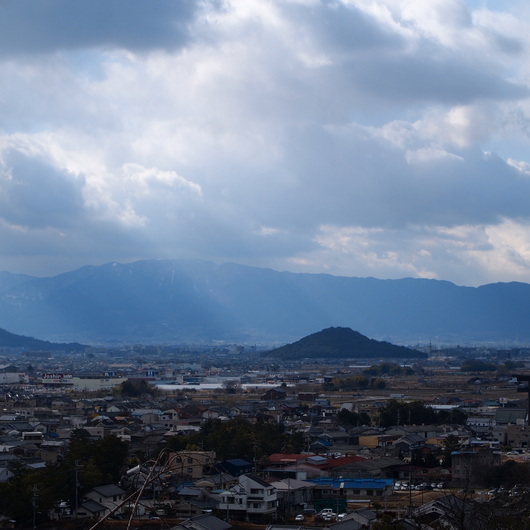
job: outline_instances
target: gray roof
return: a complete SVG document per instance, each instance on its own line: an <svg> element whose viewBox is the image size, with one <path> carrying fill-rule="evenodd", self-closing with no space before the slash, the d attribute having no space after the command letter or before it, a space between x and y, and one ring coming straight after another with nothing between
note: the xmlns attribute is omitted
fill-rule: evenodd
<svg viewBox="0 0 530 530"><path fill-rule="evenodd" d="M178 490L179 495L181 496L185 496L190 497L188 496L196 497L200 496L202 492L202 490L198 488L188 487L189 486L185 486Z"/></svg>
<svg viewBox="0 0 530 530"><path fill-rule="evenodd" d="M91 500L89 500L80 505L82 506L80 507L89 512L97 514L106 511L107 509L99 503L95 501Z"/></svg>
<svg viewBox="0 0 530 530"><path fill-rule="evenodd" d="M498 408L495 415L495 420L497 424L502 424L517 423L517 420L524 420L527 415L527 409L518 409L502 408Z"/></svg>
<svg viewBox="0 0 530 530"><path fill-rule="evenodd" d="M302 526L292 525L278 524L275 524L267 526L265 530L314 530L314 527Z"/></svg>
<svg viewBox="0 0 530 530"><path fill-rule="evenodd" d="M286 478L276 481L272 481L271 484L276 490L281 491L291 491L304 488L314 488L314 483L299 480L290 478Z"/></svg>
<svg viewBox="0 0 530 530"><path fill-rule="evenodd" d="M359 508L352 513L361 516L370 521L373 520L377 519L377 517L376 513L371 510L367 508Z"/></svg>
<svg viewBox="0 0 530 530"><path fill-rule="evenodd" d="M227 530L233 528L230 524L210 514L203 514L183 521L178 525L172 528L171 530L189 529L190 530Z"/></svg>
<svg viewBox="0 0 530 530"><path fill-rule="evenodd" d="M248 467L249 465L252 466L252 463L246 460L239 458L236 458L232 459L226 460L223 462L221 462L221 466L223 463L227 463L234 466Z"/></svg>
<svg viewBox="0 0 530 530"><path fill-rule="evenodd" d="M257 475L253 473L248 473L243 476L245 476L257 483L265 487L271 487L270 483L265 481L260 477Z"/></svg>
<svg viewBox="0 0 530 530"><path fill-rule="evenodd" d="M208 482L214 486L221 485L226 482L233 482L237 479L228 473L223 472L218 474L212 475L198 479L195 483L199 483Z"/></svg>
<svg viewBox="0 0 530 530"><path fill-rule="evenodd" d="M329 528L333 530L358 530L362 528L362 525L356 521L352 519L345 519L347 520L340 521L329 525Z"/></svg>
<svg viewBox="0 0 530 530"><path fill-rule="evenodd" d="M117 495L122 495L126 492L121 488L113 484L108 485L93 487L93 491L94 491L101 495L105 497L111 497Z"/></svg>

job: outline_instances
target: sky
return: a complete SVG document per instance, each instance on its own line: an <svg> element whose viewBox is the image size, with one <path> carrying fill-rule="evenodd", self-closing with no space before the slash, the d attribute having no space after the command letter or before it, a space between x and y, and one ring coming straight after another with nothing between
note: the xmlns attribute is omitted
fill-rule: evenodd
<svg viewBox="0 0 530 530"><path fill-rule="evenodd" d="M86 265L153 259L197 258L299 272L382 278L434 278L471 286L495 282L530 281L530 6L527 0L99 0L0 0L0 270L42 276L56 275Z"/></svg>

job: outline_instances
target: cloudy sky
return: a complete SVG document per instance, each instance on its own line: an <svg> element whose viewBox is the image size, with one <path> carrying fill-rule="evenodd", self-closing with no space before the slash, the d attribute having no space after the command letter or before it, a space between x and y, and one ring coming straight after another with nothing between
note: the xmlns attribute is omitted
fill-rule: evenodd
<svg viewBox="0 0 530 530"><path fill-rule="evenodd" d="M200 258L220 262L229 261L284 270L386 278L417 277L447 279L463 286L514 280L530 282L530 8L528 0L93 0L0 0L0 270L44 276L58 274L84 265L152 258Z"/></svg>

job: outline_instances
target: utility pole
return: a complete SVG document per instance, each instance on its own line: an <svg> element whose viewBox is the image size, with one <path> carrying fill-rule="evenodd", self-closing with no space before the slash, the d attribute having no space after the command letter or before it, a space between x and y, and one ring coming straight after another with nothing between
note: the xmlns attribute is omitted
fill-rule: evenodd
<svg viewBox="0 0 530 530"><path fill-rule="evenodd" d="M79 484L78 480L79 462L78 460L75 460L74 464L75 484L75 519L77 519L78 513L78 494Z"/></svg>
<svg viewBox="0 0 530 530"><path fill-rule="evenodd" d="M37 508L38 492L38 488L36 484L34 484L33 489L32 501L33 513L33 530L37 529L36 528L36 516Z"/></svg>
<svg viewBox="0 0 530 530"><path fill-rule="evenodd" d="M523 392L527 393L528 402L527 407L527 412L525 420L525 424L528 425L530 424L530 374L512 374L512 377L516 377L519 384L517 388L517 392Z"/></svg>

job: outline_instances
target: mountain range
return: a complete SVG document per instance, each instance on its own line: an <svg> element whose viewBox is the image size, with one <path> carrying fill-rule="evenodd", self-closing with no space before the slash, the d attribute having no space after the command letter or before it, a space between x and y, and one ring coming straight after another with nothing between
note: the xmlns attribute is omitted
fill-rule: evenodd
<svg viewBox="0 0 530 530"><path fill-rule="evenodd" d="M0 327L15 333L56 342L78 342L94 344L131 343L172 343L224 341L242 343L280 345L329 327L350 327L369 337L399 344L413 344L424 341L469 344L483 343L530 344L530 285L516 282L490 284L478 287L462 287L446 281L419 279L388 280L283 272L228 263L222 264L191 260L145 260L127 264L111 263L99 266L88 266L52 277L40 278L0 272Z"/></svg>

